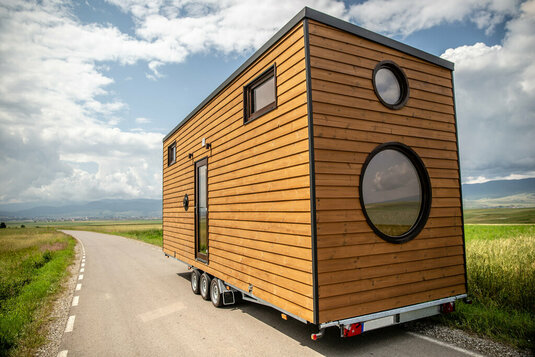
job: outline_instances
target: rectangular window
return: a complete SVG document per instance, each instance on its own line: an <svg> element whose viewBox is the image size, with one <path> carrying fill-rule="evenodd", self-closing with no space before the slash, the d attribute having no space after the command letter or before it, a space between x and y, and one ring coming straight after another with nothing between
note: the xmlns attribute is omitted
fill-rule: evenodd
<svg viewBox="0 0 535 357"><path fill-rule="evenodd" d="M168 150L168 167L176 162L176 142L172 143L174 144L169 145Z"/></svg>
<svg viewBox="0 0 535 357"><path fill-rule="evenodd" d="M244 87L244 123L249 122L270 111L277 107L276 82L276 66L274 64L252 81Z"/></svg>

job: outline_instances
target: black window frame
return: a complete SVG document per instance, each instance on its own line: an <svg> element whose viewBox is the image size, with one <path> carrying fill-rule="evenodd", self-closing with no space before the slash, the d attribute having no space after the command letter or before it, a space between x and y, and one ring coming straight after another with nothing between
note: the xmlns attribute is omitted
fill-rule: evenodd
<svg viewBox="0 0 535 357"><path fill-rule="evenodd" d="M272 65L250 82L246 85L243 88L244 116L244 125L277 108L277 86L276 65L275 63ZM274 101L253 113L253 91L273 77L274 82Z"/></svg>
<svg viewBox="0 0 535 357"><path fill-rule="evenodd" d="M417 153L407 145L397 142L387 142L378 146L369 154L362 167L359 182L359 198L362 211L368 224L377 235L386 241L392 243L404 243L413 239L422 231L428 220L431 208L432 200L432 188L428 172L423 162ZM371 220L366 210L363 197L363 185L364 175L369 164L376 155L385 150L395 150L406 156L415 168L421 185L421 199L419 215L415 222L409 230L400 236L390 236L379 230Z"/></svg>
<svg viewBox="0 0 535 357"><path fill-rule="evenodd" d="M398 110L402 108L406 105L410 95L409 83L406 75L402 68L394 62L390 60L385 60L378 63L375 67L373 71L372 78L373 88L375 93L377 97L383 105L390 109L394 110ZM400 97L396 103L392 104L385 101L380 94L376 85L375 79L377 72L381 69L388 69L393 73L397 80L400 86Z"/></svg>
<svg viewBox="0 0 535 357"><path fill-rule="evenodd" d="M168 166L170 166L176 163L176 141L174 142L168 146ZM174 156L172 161L171 159L171 150L174 149Z"/></svg>

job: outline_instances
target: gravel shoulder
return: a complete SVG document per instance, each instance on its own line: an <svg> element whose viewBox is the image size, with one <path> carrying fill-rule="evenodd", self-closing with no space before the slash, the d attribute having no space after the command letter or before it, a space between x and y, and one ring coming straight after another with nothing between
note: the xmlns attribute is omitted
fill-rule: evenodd
<svg viewBox="0 0 535 357"><path fill-rule="evenodd" d="M532 352L528 350L519 350L507 345L493 341L489 339L473 335L461 330L448 327L434 322L429 319L416 321L405 324L404 328L409 331L417 333L467 350L476 352L482 355L487 356L516 357L533 356Z"/></svg>
<svg viewBox="0 0 535 357"><path fill-rule="evenodd" d="M69 315L71 305L75 290L77 279L77 272L79 271L82 257L82 250L80 242L77 242L75 249L75 256L74 263L69 267L68 276L63 283L60 291L53 303L47 325L43 329L46 336L47 343L39 348L36 352L35 356L50 357L54 357L58 354L61 341Z"/></svg>

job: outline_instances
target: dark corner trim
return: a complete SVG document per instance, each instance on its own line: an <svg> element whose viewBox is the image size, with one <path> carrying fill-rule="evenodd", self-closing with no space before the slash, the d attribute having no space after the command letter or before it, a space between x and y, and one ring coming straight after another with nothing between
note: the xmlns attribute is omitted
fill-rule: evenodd
<svg viewBox="0 0 535 357"><path fill-rule="evenodd" d="M467 264L466 259L466 251L464 221L464 208L462 190L462 183L461 166L459 144L459 138L457 116L456 107L455 90L453 71L451 74L452 87L452 91L454 111L454 117L456 133L456 138L457 156L459 175L459 189L461 209L462 238L463 242L463 253L464 267L465 285L466 293L468 294Z"/></svg>
<svg viewBox="0 0 535 357"><path fill-rule="evenodd" d="M317 237L316 214L316 200L315 177L314 139L313 126L313 113L312 102L311 79L310 54L309 43L308 20L305 18L303 26L304 28L304 39L305 57L307 100L308 126L309 148L309 166L310 184L311 230L312 263L313 285L313 321L315 325L319 324L319 305L317 255Z"/></svg>

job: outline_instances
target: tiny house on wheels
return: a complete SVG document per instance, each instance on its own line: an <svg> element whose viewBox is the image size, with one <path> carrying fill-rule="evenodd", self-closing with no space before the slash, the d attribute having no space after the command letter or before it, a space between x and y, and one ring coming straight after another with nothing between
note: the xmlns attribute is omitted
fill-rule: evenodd
<svg viewBox="0 0 535 357"><path fill-rule="evenodd" d="M467 288L458 146L451 62L305 7L163 139L163 253L190 266L192 290L218 306L231 304L239 298L268 305L300 321L316 325L319 330L312 338L320 338L326 326L339 326L342 337L451 310L455 300L467 297Z"/></svg>

